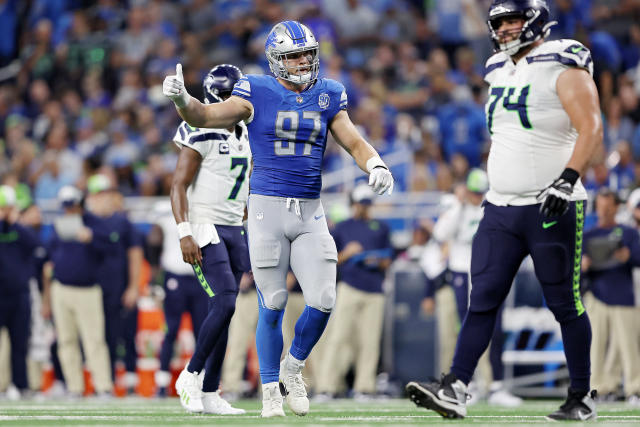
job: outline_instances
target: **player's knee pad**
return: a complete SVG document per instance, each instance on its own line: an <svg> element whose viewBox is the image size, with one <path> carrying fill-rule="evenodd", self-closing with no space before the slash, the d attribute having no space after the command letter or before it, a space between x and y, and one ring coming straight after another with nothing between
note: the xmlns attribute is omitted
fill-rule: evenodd
<svg viewBox="0 0 640 427"><path fill-rule="evenodd" d="M556 321L562 324L572 321L579 317L581 313L578 310L574 301L564 303L558 302L547 303L548 308L553 314Z"/></svg>
<svg viewBox="0 0 640 427"><path fill-rule="evenodd" d="M235 311L236 295L235 293L222 293L214 296L212 300L212 310L216 310L221 315L230 319L233 315Z"/></svg>
<svg viewBox="0 0 640 427"><path fill-rule="evenodd" d="M335 305L336 297L336 286L335 282L326 282L318 284L318 287L312 292L307 292L305 295L305 301L308 306L326 313L330 313Z"/></svg>
<svg viewBox="0 0 640 427"><path fill-rule="evenodd" d="M259 290L258 295L259 303L260 307L263 307L270 310L284 310L287 302L288 297L288 293L286 289L279 289L274 292L268 292L270 291L263 292Z"/></svg>
<svg viewBox="0 0 640 427"><path fill-rule="evenodd" d="M510 286L505 284L492 281L492 277L483 276L476 278L472 278L471 291L469 302L469 311L481 312L490 311L498 308L504 301L509 292Z"/></svg>
<svg viewBox="0 0 640 427"><path fill-rule="evenodd" d="M536 245L532 248L531 253L534 265L536 275L542 284L560 284L566 282L570 279L572 262L569 258L569 254L566 248L562 244L556 243L545 243Z"/></svg>

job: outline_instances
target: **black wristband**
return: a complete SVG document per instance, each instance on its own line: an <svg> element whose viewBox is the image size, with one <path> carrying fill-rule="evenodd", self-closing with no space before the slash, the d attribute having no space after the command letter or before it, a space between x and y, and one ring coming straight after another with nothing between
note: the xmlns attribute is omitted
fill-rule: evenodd
<svg viewBox="0 0 640 427"><path fill-rule="evenodd" d="M575 184L580 177L579 173L573 169L569 168L565 168L561 175L560 174L560 178L565 180L565 181L569 182L573 185L576 185Z"/></svg>

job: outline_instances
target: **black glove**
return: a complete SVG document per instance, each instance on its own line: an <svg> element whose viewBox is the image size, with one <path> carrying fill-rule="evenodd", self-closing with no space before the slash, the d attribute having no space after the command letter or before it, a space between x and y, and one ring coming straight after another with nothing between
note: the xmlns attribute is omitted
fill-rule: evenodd
<svg viewBox="0 0 640 427"><path fill-rule="evenodd" d="M579 177L578 172L567 167L562 173L560 177L538 194L536 200L541 203L540 212L544 217L556 217L565 214L568 210L574 185Z"/></svg>

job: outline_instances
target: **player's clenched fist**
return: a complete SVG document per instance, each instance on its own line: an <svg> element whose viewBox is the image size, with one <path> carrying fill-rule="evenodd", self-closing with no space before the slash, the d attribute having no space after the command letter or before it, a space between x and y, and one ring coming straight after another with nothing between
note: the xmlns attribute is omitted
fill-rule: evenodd
<svg viewBox="0 0 640 427"><path fill-rule="evenodd" d="M182 68L182 64L176 64L176 74L165 77L163 84L163 94L173 101L178 108L183 108L190 102L190 96L187 92L184 83Z"/></svg>
<svg viewBox="0 0 640 427"><path fill-rule="evenodd" d="M386 191L390 196L393 190L394 182L391 172L385 167L381 166L376 166L371 172L369 178L369 184L374 192L379 195L383 195Z"/></svg>

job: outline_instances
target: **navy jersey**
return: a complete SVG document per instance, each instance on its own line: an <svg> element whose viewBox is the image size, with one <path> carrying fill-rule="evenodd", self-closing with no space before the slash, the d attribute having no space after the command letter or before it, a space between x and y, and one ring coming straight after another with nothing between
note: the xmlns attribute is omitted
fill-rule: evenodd
<svg viewBox="0 0 640 427"><path fill-rule="evenodd" d="M601 301L609 305L633 306L635 302L632 268L640 266L640 239L637 230L624 225L617 225L611 228L605 228L595 227L585 232L583 242L586 254L592 258L591 268L586 272L585 276L590 279L589 286L594 295ZM625 263L621 263L613 257L613 252L622 246L630 249L630 259Z"/></svg>
<svg viewBox="0 0 640 427"><path fill-rule="evenodd" d="M66 285L79 286L93 286L99 282L98 270L101 266L105 256L114 248L100 218L86 211L82 215L82 220L85 226L91 229L93 236L89 243L85 243L75 240L61 240L55 230L48 249L50 258L54 265L53 278Z"/></svg>
<svg viewBox="0 0 640 427"><path fill-rule="evenodd" d="M10 224L4 220L0 220L0 296L5 296L28 292L28 280L33 270L30 266L36 249L40 244L38 237L31 229L19 224Z"/></svg>
<svg viewBox="0 0 640 427"><path fill-rule="evenodd" d="M344 281L353 287L366 292L382 292L382 285L385 275L384 271L378 268L378 260L392 257L392 249L390 241L390 230L386 224L377 220L361 220L352 218L338 223L332 232L338 251L342 251L350 242L355 241L361 244L364 251L353 256L338 267L338 274L339 280Z"/></svg>
<svg viewBox="0 0 640 427"><path fill-rule="evenodd" d="M116 213L110 217L102 218L100 226L105 234L107 234L112 245L111 249L106 255L100 269L100 283L103 287L104 293L114 293L121 294L125 289L128 283L129 278L128 274L129 270L127 253L130 248L137 247L142 247L142 237L125 215L121 213Z"/></svg>
<svg viewBox="0 0 640 427"><path fill-rule="evenodd" d="M331 79L321 79L299 94L287 89L272 76L247 75L236 83L232 95L238 96L251 102L253 106L253 114L248 122L249 138L253 161L253 169L250 180L250 194L313 199L319 198L322 183L321 178L322 159L326 146L328 128L332 120L339 111L347 108L347 96L343 85Z"/></svg>

